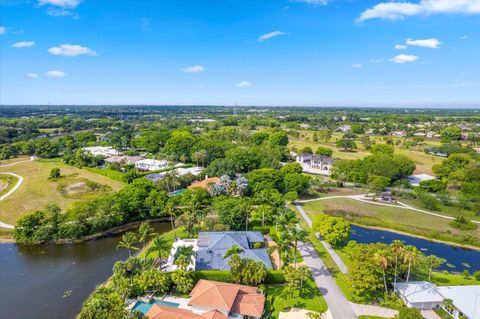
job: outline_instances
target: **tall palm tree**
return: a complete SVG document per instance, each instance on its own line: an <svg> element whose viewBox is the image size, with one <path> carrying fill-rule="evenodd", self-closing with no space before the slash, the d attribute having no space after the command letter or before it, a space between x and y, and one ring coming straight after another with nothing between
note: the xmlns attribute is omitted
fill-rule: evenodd
<svg viewBox="0 0 480 319"><path fill-rule="evenodd" d="M376 253L374 257L378 265L381 270L383 275L383 279L385 291L386 294L388 294L388 289L386 279L386 269L388 268L389 264L388 255L386 251L381 251L377 253Z"/></svg>
<svg viewBox="0 0 480 319"><path fill-rule="evenodd" d="M397 281L398 271L398 259L400 255L401 257L404 251L404 245L402 241L398 240L394 240L390 246L395 256L395 261L394 280L394 288L395 286Z"/></svg>
<svg viewBox="0 0 480 319"><path fill-rule="evenodd" d="M144 248L149 237L152 237L150 236L154 235L153 230L154 230L152 226L148 223L146 222L142 222L138 230L138 240L141 244L142 242L142 249Z"/></svg>
<svg viewBox="0 0 480 319"><path fill-rule="evenodd" d="M175 254L174 257L175 260L181 256L186 256L190 261L192 257L195 256L195 252L193 248L193 246L179 246L177 249Z"/></svg>
<svg viewBox="0 0 480 319"><path fill-rule="evenodd" d="M297 254L298 242L300 241L304 242L307 236L308 236L308 232L304 230L302 230L298 228L294 228L290 231L290 235L294 243L294 267L296 267L297 261Z"/></svg>
<svg viewBox="0 0 480 319"><path fill-rule="evenodd" d="M151 253L152 252L156 252L161 261L162 257L169 254L171 248L171 244L164 238L161 236L156 236L158 237L154 238L150 246L147 251L147 255Z"/></svg>
<svg viewBox="0 0 480 319"><path fill-rule="evenodd" d="M245 251L243 249L237 245L233 245L226 251L223 257L225 259L229 257L234 255L238 255Z"/></svg>
<svg viewBox="0 0 480 319"><path fill-rule="evenodd" d="M403 293L403 297L405 300L406 287L407 289L409 279L410 279L411 270L411 266L416 263L417 259L419 255L418 251L416 247L411 245L405 246L404 263L408 263L408 269L406 281Z"/></svg>
<svg viewBox="0 0 480 319"><path fill-rule="evenodd" d="M279 267L281 270L282 264L282 262L285 266L287 259L288 254L290 251L291 238L288 233L284 232L285 233L280 233L280 234L277 241L280 263ZM283 259L282 256L282 252L283 254Z"/></svg>
<svg viewBox="0 0 480 319"><path fill-rule="evenodd" d="M131 251L134 250L139 250L137 249L139 248L134 245L138 242L137 235L132 232L128 232L124 234L123 233L121 241L118 243L117 248L123 248L127 249L129 254L129 258L131 258Z"/></svg>
<svg viewBox="0 0 480 319"><path fill-rule="evenodd" d="M176 216L177 212L177 210L175 206L172 202L168 201L165 207L165 213L170 217L170 221L172 229L172 231L175 227L174 226L174 222L173 218Z"/></svg>
<svg viewBox="0 0 480 319"><path fill-rule="evenodd" d="M278 230L278 225L289 230L296 227L297 222L298 224L298 219L295 213L288 209L282 212L278 217L276 227L277 232Z"/></svg>

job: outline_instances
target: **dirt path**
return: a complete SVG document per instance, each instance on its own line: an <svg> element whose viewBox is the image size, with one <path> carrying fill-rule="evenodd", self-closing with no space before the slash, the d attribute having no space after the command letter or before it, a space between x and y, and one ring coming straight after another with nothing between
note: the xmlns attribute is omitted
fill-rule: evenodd
<svg viewBox="0 0 480 319"><path fill-rule="evenodd" d="M0 174L3 174L13 176L17 178L18 180L17 182L12 189L11 189L6 193L0 197L0 201L2 201L4 200L12 194L20 187L23 182L24 178L14 173L6 172L0 172ZM0 221L0 227L2 228L13 229L14 227L14 225L7 224ZM11 164L6 164L9 165Z"/></svg>

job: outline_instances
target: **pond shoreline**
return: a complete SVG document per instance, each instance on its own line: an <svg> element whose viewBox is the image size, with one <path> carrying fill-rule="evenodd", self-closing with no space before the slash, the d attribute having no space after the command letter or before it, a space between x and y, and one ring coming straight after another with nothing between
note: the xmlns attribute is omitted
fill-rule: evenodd
<svg viewBox="0 0 480 319"><path fill-rule="evenodd" d="M99 239L113 236L131 229L135 228L144 222L153 223L163 223L170 222L170 217L162 217L160 218L149 219L145 220L132 222L122 225L114 227L102 232L90 235L84 236L80 238L76 239L65 239L51 240L43 242L38 242L27 244L21 244L27 246L54 245L73 244L77 244ZM16 243L15 239L12 237L4 237L0 239L0 244L9 244Z"/></svg>
<svg viewBox="0 0 480 319"><path fill-rule="evenodd" d="M378 230L390 232L416 238L427 240L429 241L438 243L457 247L467 249L478 251L480 251L480 247L470 245L466 244L461 244L453 242L450 242L432 238L419 235L406 232L383 227L375 226L369 226L362 224L356 223L349 221L350 224L363 228L375 230Z"/></svg>

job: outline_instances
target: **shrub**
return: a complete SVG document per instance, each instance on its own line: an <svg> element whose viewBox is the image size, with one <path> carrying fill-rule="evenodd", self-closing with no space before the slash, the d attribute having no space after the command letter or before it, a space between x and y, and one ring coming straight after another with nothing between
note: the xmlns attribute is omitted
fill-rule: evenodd
<svg viewBox="0 0 480 319"><path fill-rule="evenodd" d="M421 313L418 309L414 308L407 308L405 307L400 309L399 313L396 317L396 318L401 319L423 319L423 317Z"/></svg>
<svg viewBox="0 0 480 319"><path fill-rule="evenodd" d="M480 271L476 271L473 275L475 279L475 280L480 281Z"/></svg>
<svg viewBox="0 0 480 319"><path fill-rule="evenodd" d="M262 233L262 235L266 235L269 234L270 230L270 227L268 226L254 226L253 229L253 231L258 231Z"/></svg>
<svg viewBox="0 0 480 319"><path fill-rule="evenodd" d="M477 228L478 226L474 223L469 220L462 215L464 214L459 214L451 223L450 221L450 225L456 228L463 230L473 230Z"/></svg>
<svg viewBox="0 0 480 319"><path fill-rule="evenodd" d="M253 248L258 249L263 247L263 244L259 242L255 242L257 243L254 243Z"/></svg>

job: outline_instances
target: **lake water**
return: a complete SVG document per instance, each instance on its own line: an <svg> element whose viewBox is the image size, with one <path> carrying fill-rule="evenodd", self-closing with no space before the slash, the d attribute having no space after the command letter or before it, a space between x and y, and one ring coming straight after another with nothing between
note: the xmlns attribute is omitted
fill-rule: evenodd
<svg viewBox="0 0 480 319"><path fill-rule="evenodd" d="M83 301L88 297L98 284L102 283L110 277L114 263L119 260L125 260L129 253L125 250L117 250L116 247L122 235L112 237L104 238L79 244L36 246L24 246L13 244L0 244L0 318L6 318L64 319L73 318L79 313ZM154 224L156 233L162 233L170 229L169 224Z"/></svg>
<svg viewBox="0 0 480 319"><path fill-rule="evenodd" d="M394 240L400 240L407 245L413 245L415 246L426 255L435 255L445 259L448 261L441 266L440 270L447 270L451 272L463 272L463 270L467 270L471 273L480 270L480 251L478 250L467 249L427 240L382 230L370 229L354 225L352 225L350 239L355 240L359 243L373 243L380 242L389 244ZM455 267L448 266L447 263Z"/></svg>

